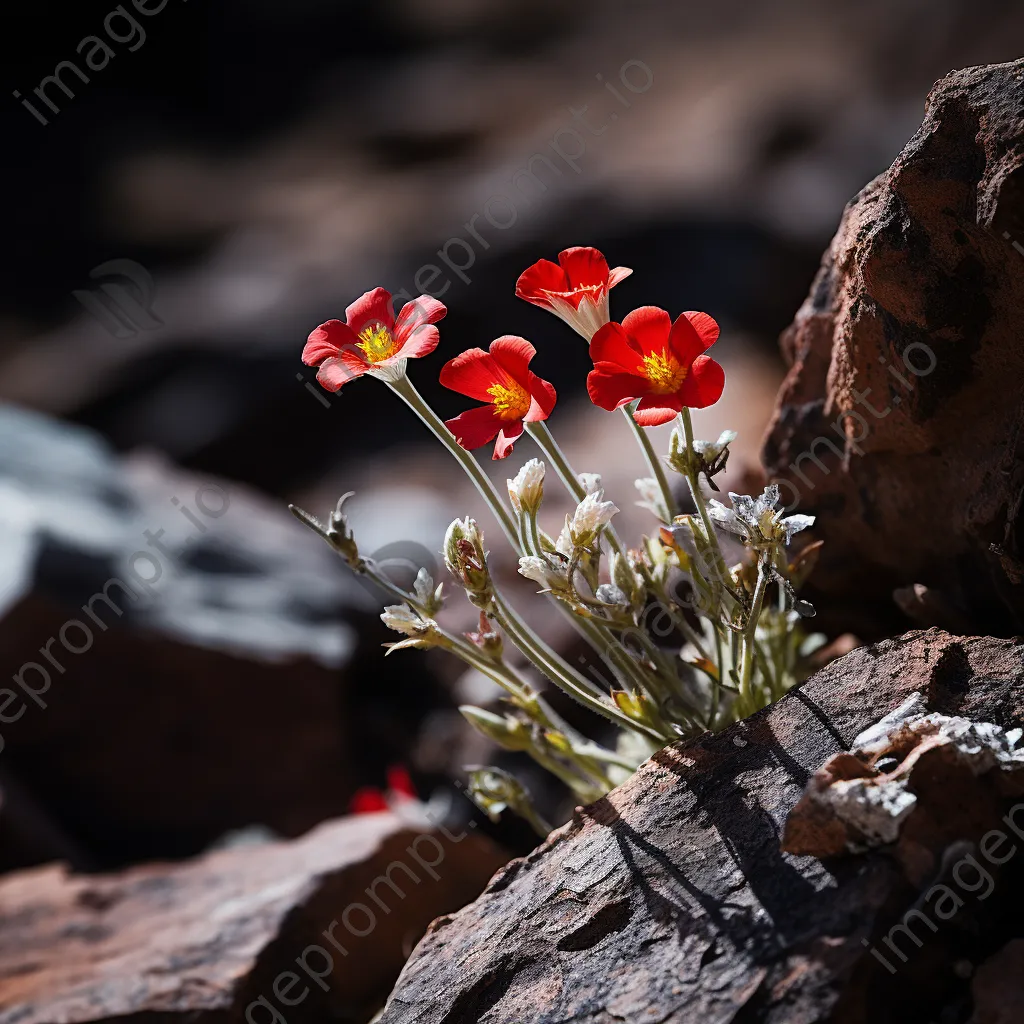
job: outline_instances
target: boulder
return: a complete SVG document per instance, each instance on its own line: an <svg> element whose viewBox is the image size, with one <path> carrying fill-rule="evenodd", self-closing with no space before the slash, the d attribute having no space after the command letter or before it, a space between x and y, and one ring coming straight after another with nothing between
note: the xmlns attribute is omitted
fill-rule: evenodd
<svg viewBox="0 0 1024 1024"><path fill-rule="evenodd" d="M973 989L988 1001L1020 999L1022 978L997 972L991 963L1014 962L1024 930L1018 911L1024 885L1024 802L1018 797L1020 777L994 764L949 775L945 760L919 757L907 784L918 805L902 818L894 842L846 848L823 859L781 848L789 817L822 767L851 747L878 737L879 718L908 707L980 724L1013 747L1012 729L1024 718L1024 646L996 638L959 638L932 628L857 650L826 667L775 705L725 731L666 747L603 801L581 809L530 856L511 862L469 908L434 923L403 970L381 1024L607 1024L611 1022L817 1024L880 1024L969 1019ZM940 910L936 886L950 889ZM1003 1019L987 1012L977 1022ZM802 842L811 846L805 818Z"/></svg>
<svg viewBox="0 0 1024 1024"><path fill-rule="evenodd" d="M379 1007L409 948L434 916L457 908L474 896L505 858L493 844L479 836L386 812L327 822L296 841L237 845L186 863L140 866L115 875L71 875L64 865L51 865L9 875L0 882L0 1024L96 1024L132 1018L196 1024L247 1020L254 1024L297 1024L328 1019L361 1024Z"/></svg>
<svg viewBox="0 0 1024 1024"><path fill-rule="evenodd" d="M383 766L406 757L425 711L441 700L424 660L382 660L380 644L391 637L378 618L379 606L323 544L277 504L234 482L181 472L150 456L119 457L91 432L9 407L0 407L0 681L0 787L21 796L0 810L0 817L33 804L71 843L51 844L20 864L64 856L81 868L195 854L228 830L259 824L291 837L344 812L352 791L383 776ZM11 848L5 847L0 862L11 863Z"/></svg>
<svg viewBox="0 0 1024 1024"><path fill-rule="evenodd" d="M790 369L765 441L763 459L768 476L780 483L785 502L819 516L814 532L825 544L811 593L828 628L853 631L869 640L916 624L1008 637L1024 628L1024 408L1021 404L1024 367L1020 312L1024 308L1024 60L954 72L937 83L928 99L924 123L893 164L850 202L805 303L781 340Z"/></svg>

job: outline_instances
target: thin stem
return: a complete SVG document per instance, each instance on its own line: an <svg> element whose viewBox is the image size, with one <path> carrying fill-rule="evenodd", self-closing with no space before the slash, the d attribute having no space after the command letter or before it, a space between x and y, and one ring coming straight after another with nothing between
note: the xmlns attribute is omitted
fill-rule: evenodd
<svg viewBox="0 0 1024 1024"><path fill-rule="evenodd" d="M748 714L753 710L752 701L751 684L755 654L755 636L767 586L768 575L763 564L759 562L758 575L749 616L743 635L741 655L740 690L740 700Z"/></svg>
<svg viewBox="0 0 1024 1024"><path fill-rule="evenodd" d="M572 498L578 503L586 497L587 492L544 421L526 423L526 429L553 467ZM621 555L623 548L613 526L609 524L604 531L612 548Z"/></svg>
<svg viewBox="0 0 1024 1024"><path fill-rule="evenodd" d="M449 430L420 395L406 375L396 381L388 383L392 390L401 397L461 465L489 507L517 554L522 551L515 522L489 478L473 455L461 447Z"/></svg>
<svg viewBox="0 0 1024 1024"><path fill-rule="evenodd" d="M643 452L649 468L660 489L668 518L668 523L672 521L679 512L677 507L661 461L654 450L645 428L636 422L630 406L626 406L621 410L634 433Z"/></svg>
<svg viewBox="0 0 1024 1024"><path fill-rule="evenodd" d="M665 739L648 727L624 715L617 707L603 700L588 679L566 663L541 640L533 636L528 628L500 596L496 595L495 617L521 651L539 671L585 706L611 721L618 726L641 732L660 743Z"/></svg>
<svg viewBox="0 0 1024 1024"><path fill-rule="evenodd" d="M686 475L690 491L702 523L707 540L713 547L716 553L716 563L720 573L723 584L727 581L724 559L716 532L713 526L699 482L699 473L693 472ZM679 418L682 425L688 453L692 457L695 451L694 446L694 438L689 409L684 407L681 412Z"/></svg>
<svg viewBox="0 0 1024 1024"><path fill-rule="evenodd" d="M565 457L546 424L542 421L526 423L526 432L530 435L547 458L568 491L577 503L583 500L587 492Z"/></svg>

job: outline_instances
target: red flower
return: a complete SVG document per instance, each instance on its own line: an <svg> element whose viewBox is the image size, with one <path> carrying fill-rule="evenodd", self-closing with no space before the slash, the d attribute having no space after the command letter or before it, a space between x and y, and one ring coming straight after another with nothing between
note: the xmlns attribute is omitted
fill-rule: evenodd
<svg viewBox="0 0 1024 1024"><path fill-rule="evenodd" d="M559 316L589 341L597 330L610 321L608 291L632 273L631 268L619 267L610 271L606 260L602 253L592 247L573 247L560 252L558 264L542 259L524 271L517 281L516 295Z"/></svg>
<svg viewBox="0 0 1024 1024"><path fill-rule="evenodd" d="M447 363L440 372L440 382L443 386L489 404L469 410L446 422L459 444L469 450L481 447L497 436L493 459L503 459L511 452L515 441L522 433L524 423L546 419L555 405L556 393L552 385L527 369L537 350L527 341L518 336L504 336L492 341L488 353L479 348L469 349Z"/></svg>
<svg viewBox="0 0 1024 1024"><path fill-rule="evenodd" d="M309 335L302 354L302 363L320 368L316 377L324 388L334 392L350 380L369 372L378 371L379 376L402 375L406 359L423 357L434 351L439 341L439 331L433 324L443 318L447 311L443 304L430 296L422 295L403 306L397 318L393 315L392 296L384 288L378 287L364 294L346 308L346 322L331 320L321 325Z"/></svg>
<svg viewBox="0 0 1024 1024"><path fill-rule="evenodd" d="M387 792L372 786L364 787L356 791L349 802L349 812L355 814L371 813L390 810L395 805L419 799L408 771L402 764L387 768Z"/></svg>
<svg viewBox="0 0 1024 1024"><path fill-rule="evenodd" d="M723 393L725 378L723 367L703 353L718 339L719 326L706 312L683 312L673 324L667 312L657 307L648 306L636 309L625 317L621 324L611 322L596 333L590 345L590 353L595 365L588 377L588 391L592 401L601 408L613 410L640 398L634 417L640 425L649 427L663 424L674 418L684 407L703 408L716 403Z"/></svg>

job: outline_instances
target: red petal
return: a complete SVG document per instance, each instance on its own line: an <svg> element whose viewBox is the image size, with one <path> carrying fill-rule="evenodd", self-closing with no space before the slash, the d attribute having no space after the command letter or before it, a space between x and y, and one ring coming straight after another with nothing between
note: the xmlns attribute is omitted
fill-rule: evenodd
<svg viewBox="0 0 1024 1024"><path fill-rule="evenodd" d="M511 422L505 422L498 434L492 459L497 460L504 459L512 452L515 441L522 435L524 428L522 419Z"/></svg>
<svg viewBox="0 0 1024 1024"><path fill-rule="evenodd" d="M634 412L634 418L639 425L646 427L658 426L668 422L675 418L681 410L682 405L677 394L668 395L649 395L642 399Z"/></svg>
<svg viewBox="0 0 1024 1024"><path fill-rule="evenodd" d="M394 319L391 294L381 286L365 293L346 308L346 322L357 336L365 327L374 323L381 323L390 330L394 327Z"/></svg>
<svg viewBox="0 0 1024 1024"><path fill-rule="evenodd" d="M569 290L568 280L565 271L557 264L549 260L543 259L536 262L521 274L516 285L516 296L529 302L550 309L550 300L545 293L549 291L562 292Z"/></svg>
<svg viewBox="0 0 1024 1024"><path fill-rule="evenodd" d="M609 274L608 285L609 289L622 281L633 273L632 268L622 267L618 267L611 270Z"/></svg>
<svg viewBox="0 0 1024 1024"><path fill-rule="evenodd" d="M483 446L493 439L505 424L496 413L493 405L489 404L468 410L456 417L445 422L446 427L451 431L460 445L465 449L470 450Z"/></svg>
<svg viewBox="0 0 1024 1024"><path fill-rule="evenodd" d="M716 403L723 393L725 382L725 373L721 365L707 355L700 355L694 361L686 378L676 395L683 404L691 408L704 408Z"/></svg>
<svg viewBox="0 0 1024 1024"><path fill-rule="evenodd" d="M418 799L418 794L413 783L409 772L403 764L390 766L387 770L386 776L389 791L396 794L412 798Z"/></svg>
<svg viewBox="0 0 1024 1024"><path fill-rule="evenodd" d="M439 344L440 337L438 327L428 324L419 327L412 331L393 357L383 361L385 363L390 363L399 359L412 358L421 358L433 352Z"/></svg>
<svg viewBox="0 0 1024 1024"><path fill-rule="evenodd" d="M417 298L405 304L400 311L394 325L393 334L399 345L403 346L415 330L423 325L436 323L446 315L447 310L444 304L432 297L426 295L422 295Z"/></svg>
<svg viewBox="0 0 1024 1024"><path fill-rule="evenodd" d="M345 323L335 319L326 322L310 333L302 353L302 362L306 365L315 366L327 358L338 355L341 348L346 345L354 346L358 340Z"/></svg>
<svg viewBox="0 0 1024 1024"><path fill-rule="evenodd" d="M445 364L440 371L439 380L443 386L474 399L490 403L494 398L487 390L500 380L505 379L506 374L491 355L479 348L474 348L465 351Z"/></svg>
<svg viewBox="0 0 1024 1024"><path fill-rule="evenodd" d="M600 363L589 374L587 380L588 393L593 403L603 409L614 410L644 395L650 386L646 379L629 374L618 372L618 367L611 363Z"/></svg>
<svg viewBox="0 0 1024 1024"><path fill-rule="evenodd" d="M631 373L638 371L642 365L642 356L621 325L613 321L601 327L594 335L591 341L589 352L591 358L595 363L608 362L615 364L619 369Z"/></svg>
<svg viewBox="0 0 1024 1024"><path fill-rule="evenodd" d="M632 311L622 320L622 327L630 337L634 340L645 356L655 352L661 353L668 346L672 323L668 313L664 310L653 306L644 306Z"/></svg>
<svg viewBox="0 0 1024 1024"><path fill-rule="evenodd" d="M690 322L700 337L705 350L715 343L720 333L720 328L717 322L707 313L695 311L688 311L683 314Z"/></svg>
<svg viewBox="0 0 1024 1024"><path fill-rule="evenodd" d="M346 383L365 374L370 368L370 364L350 352L342 352L339 356L329 358L322 363L317 374L317 380L328 391L336 392Z"/></svg>
<svg viewBox="0 0 1024 1024"><path fill-rule="evenodd" d="M681 314L672 325L669 343L673 353L683 367L689 367L693 362L704 350L705 346L699 334L685 314Z"/></svg>
<svg viewBox="0 0 1024 1024"><path fill-rule="evenodd" d="M589 247L576 246L566 249L559 253L558 260L565 272L571 288L598 284L607 287L609 272L607 260L599 250Z"/></svg>
<svg viewBox="0 0 1024 1024"><path fill-rule="evenodd" d="M524 338L518 336L506 335L496 339L489 345L489 353L503 370L515 381L522 384L526 384L530 374L528 367L531 360L537 354L534 346Z"/></svg>
<svg viewBox="0 0 1024 1024"><path fill-rule="evenodd" d="M524 417L526 422L534 422L547 419L556 404L557 394L555 389L551 383L530 372L526 384L531 397L531 407Z"/></svg>
<svg viewBox="0 0 1024 1024"><path fill-rule="evenodd" d="M365 787L356 791L350 800L349 807L350 813L357 814L371 813L388 810L389 806L383 793L375 787Z"/></svg>

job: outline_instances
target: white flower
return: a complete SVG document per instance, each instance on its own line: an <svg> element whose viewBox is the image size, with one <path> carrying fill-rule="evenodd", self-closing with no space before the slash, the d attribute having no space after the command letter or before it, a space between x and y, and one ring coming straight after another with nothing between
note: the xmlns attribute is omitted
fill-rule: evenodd
<svg viewBox="0 0 1024 1024"><path fill-rule="evenodd" d="M514 479L507 480L508 492L514 511L519 515L523 510L533 514L540 506L543 496L543 483L545 472L545 465L541 460L531 459L523 465Z"/></svg>
<svg viewBox="0 0 1024 1024"><path fill-rule="evenodd" d="M519 573L525 577L534 581L547 590L564 590L566 586L565 575L558 572L546 558L535 556L522 556L519 561Z"/></svg>
<svg viewBox="0 0 1024 1024"><path fill-rule="evenodd" d="M629 607L630 602L629 598L615 583L604 583L597 588L596 595L597 600L606 604Z"/></svg>
<svg viewBox="0 0 1024 1024"><path fill-rule="evenodd" d="M383 645L387 648L386 655L390 655L394 651L409 647L427 649L437 646L440 634L437 624L434 620L421 617L407 605L387 605L379 617L387 627L406 636L405 640L395 643Z"/></svg>
<svg viewBox="0 0 1024 1024"><path fill-rule="evenodd" d="M444 583L438 584L435 589L433 578L426 568L420 568L414 581L413 590L418 601L432 615L444 606L443 590Z"/></svg>
<svg viewBox="0 0 1024 1024"><path fill-rule="evenodd" d="M600 474L592 473L580 473L577 478L587 494L596 494L602 491L602 479Z"/></svg>
<svg viewBox="0 0 1024 1024"><path fill-rule="evenodd" d="M795 515L784 518L775 508L781 498L778 484L770 484L756 500L750 496L729 492L732 509L712 498L708 503L708 511L711 518L727 531L734 533L755 546L780 542L789 544L794 534L814 524L815 516Z"/></svg>
<svg viewBox="0 0 1024 1024"><path fill-rule="evenodd" d="M569 532L574 545L578 547L585 547L592 543L601 529L605 527L619 510L612 502L602 500L603 491L588 494L579 504L569 525Z"/></svg>
<svg viewBox="0 0 1024 1024"><path fill-rule="evenodd" d="M640 507L647 509L664 523L668 521L660 487L655 479L649 477L636 479L634 485L640 496L641 500L635 503Z"/></svg>
<svg viewBox="0 0 1024 1024"><path fill-rule="evenodd" d="M703 458L705 462L710 463L717 459L721 454L738 436L735 431L725 430L720 435L717 441L713 442L696 440L693 446L696 452Z"/></svg>
<svg viewBox="0 0 1024 1024"><path fill-rule="evenodd" d="M392 605L386 607L379 617L388 628L408 636L421 636L431 630L433 623L423 618L406 605Z"/></svg>

